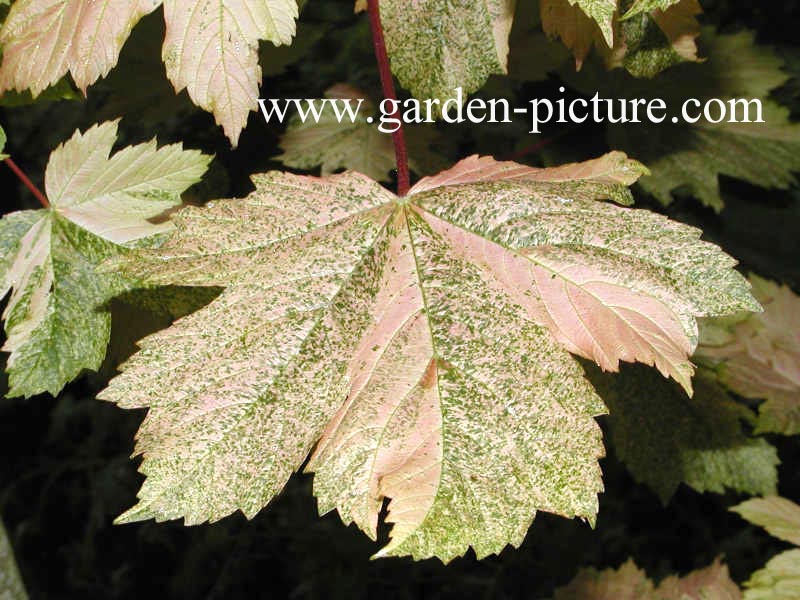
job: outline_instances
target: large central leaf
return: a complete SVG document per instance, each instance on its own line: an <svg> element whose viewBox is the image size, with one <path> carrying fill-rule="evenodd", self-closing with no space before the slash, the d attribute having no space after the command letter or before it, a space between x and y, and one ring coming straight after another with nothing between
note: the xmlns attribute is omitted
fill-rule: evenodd
<svg viewBox="0 0 800 600"><path fill-rule="evenodd" d="M101 396L128 408L150 407L136 445L147 477L138 503L121 520L184 518L188 524L216 520L238 509L252 517L276 494L313 449L308 469L316 473L314 487L322 511L335 509L374 538L383 499L388 498L393 540L381 553L453 558L472 546L480 557L521 542L537 510L594 520L602 484L597 460L604 452L595 417L606 410L569 351L592 359L608 370L616 370L620 360L651 363L689 389L692 367L687 357L697 343L695 316L758 308L730 258L714 246L698 240L699 231L656 215L596 201L601 198L628 200L628 187L644 169L617 152L597 160L544 170L473 157L436 176L421 180L407 198L399 198L357 172L320 178L274 173L255 176L256 191L250 197L182 210L176 217L177 234L160 249L139 251L117 264L124 273L150 283L224 287L225 291L208 306L141 342L141 349Z"/></svg>

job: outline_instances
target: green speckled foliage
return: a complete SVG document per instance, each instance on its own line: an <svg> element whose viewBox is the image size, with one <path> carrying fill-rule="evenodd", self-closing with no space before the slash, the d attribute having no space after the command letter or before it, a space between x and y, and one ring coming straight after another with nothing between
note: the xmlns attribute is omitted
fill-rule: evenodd
<svg viewBox="0 0 800 600"><path fill-rule="evenodd" d="M239 509L251 518L267 504L308 456L320 513L334 510L374 538L384 498L390 499L386 520L393 525L390 542L378 555L436 556L447 562L472 547L480 558L521 543L537 510L594 521L602 485L598 461L604 450L595 417L606 411L569 350L616 371L620 360L650 363L691 391L689 353L696 342L696 316L757 308L744 279L730 268L734 262L714 246L698 240L698 231L650 213L598 201L607 198L628 200L627 188L645 169L618 152L592 161L543 170L471 156L441 174L421 180L406 198L397 197L363 175L351 172L317 179L275 172L254 176L256 191L244 199L214 201L203 208L187 208L175 215L176 233L161 247L128 253L106 267L144 284L222 287L223 293L204 308L149 337L100 397L126 408L150 408L136 439L145 480L138 504L120 518L122 522L184 518L187 524L215 521ZM592 342L574 328L582 319ZM621 347L611 330L631 343Z"/></svg>
<svg viewBox="0 0 800 600"><path fill-rule="evenodd" d="M195 151L185 151L178 145L157 149L154 142L126 148L110 156L117 129L116 123L106 123L75 135L52 153L45 178L50 207L7 214L0 222L0 296L11 292L4 316L7 339L4 349L8 353L9 396L31 396L46 392L55 395L85 369L97 370L105 357L111 327L107 301L133 287L132 282L114 273L97 273L98 265L125 252L127 246L145 243L146 237L156 240L172 227L168 222L156 223L148 221L180 203L180 193L203 174L209 159Z"/></svg>

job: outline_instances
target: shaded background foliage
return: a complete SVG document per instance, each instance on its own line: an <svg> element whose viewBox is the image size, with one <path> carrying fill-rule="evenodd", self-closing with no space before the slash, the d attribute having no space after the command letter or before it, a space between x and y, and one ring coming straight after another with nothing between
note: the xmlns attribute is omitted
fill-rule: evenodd
<svg viewBox="0 0 800 600"><path fill-rule="evenodd" d="M115 302L112 337L116 341L102 370L71 383L58 398L11 399L0 402L0 506L31 598L374 598L543 598L572 577L580 566L616 567L630 556L654 578L702 567L724 553L734 579L740 582L785 545L726 510L742 498L736 495L699 494L683 486L665 507L651 490L635 483L610 450L602 463L605 485L597 527L540 513L521 547L478 562L469 554L444 567L438 560L367 559L379 546L352 527L346 528L334 513L318 518L309 476L295 475L281 495L251 522L237 514L218 523L187 528L177 522L112 526L112 519L132 504L142 479L129 455L143 411L124 411L92 398L114 372L114 365L133 350L134 340L167 324L164 318ZM88 98L3 108L2 121L8 125L8 150L39 184L49 152L76 128L122 115L120 147L158 135L160 143L179 141L217 156L208 175L190 194L192 202L245 194L251 189L248 174L281 167L275 160L280 129L254 113L237 149L232 150L210 115L193 107L184 93L176 97L166 79L159 55L163 28L159 13L146 18L126 45L120 63L110 77L89 89ZM722 177L725 208L719 215L686 197L665 208L641 192L636 203L703 228L706 238L719 244L750 270L800 289L800 188L774 192ZM263 47L264 97L319 97L330 85L344 80L379 98L379 86L365 17L352 15L352 0L313 0L302 12L298 39L291 48ZM526 122L492 125L436 125L444 140L439 149L451 162L472 151L504 158L517 153L529 164L595 156L607 149L600 126L548 125L540 136L528 135ZM732 33L746 26L757 31L758 42L776 44L794 78L774 94L799 117L800 53L796 45L800 6L797 0L757 4L740 0L707 0L704 20ZM779 494L800 501L800 441L771 435L781 458ZM519 106L529 98L553 96L560 82L553 78L530 84L494 77L480 93L489 96L506 94ZM36 202L7 169L0 169L5 211L36 207ZM530 151L545 139L548 147Z"/></svg>

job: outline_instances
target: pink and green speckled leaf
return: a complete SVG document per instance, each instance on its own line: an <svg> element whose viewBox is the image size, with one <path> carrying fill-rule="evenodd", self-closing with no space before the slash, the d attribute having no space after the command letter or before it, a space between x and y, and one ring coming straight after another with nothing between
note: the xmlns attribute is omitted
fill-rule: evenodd
<svg viewBox="0 0 800 600"><path fill-rule="evenodd" d="M108 266L149 284L223 287L225 291L209 305L145 340L100 397L130 408L150 408L136 443L146 478L138 504L120 520L185 518L187 524L217 520L239 509L251 517L272 499L308 457L321 513L334 509L374 538L383 501L389 497L387 521L393 524L391 540L379 555L437 556L446 562L473 547L481 557L520 543L538 510L594 521L602 482L598 462L604 451L595 418L606 410L570 352L596 360L604 369L617 370L620 360L651 363L689 389L697 316L757 308L745 280L731 268L735 262L714 246L699 240L699 231L655 214L597 201L609 198L627 200L626 187L645 169L621 154L545 170L473 157L417 185L406 198L396 196L361 174L351 172L320 178L273 172L253 177L257 190L245 199L216 201L203 208L186 208L175 216L176 234L159 249L138 251Z"/></svg>

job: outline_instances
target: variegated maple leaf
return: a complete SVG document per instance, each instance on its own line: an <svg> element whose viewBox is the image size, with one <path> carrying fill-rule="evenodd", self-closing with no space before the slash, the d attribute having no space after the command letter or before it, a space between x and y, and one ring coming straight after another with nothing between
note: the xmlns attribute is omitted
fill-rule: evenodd
<svg viewBox="0 0 800 600"><path fill-rule="evenodd" d="M108 267L149 284L223 287L225 291L206 307L147 338L100 397L130 408L150 408L136 440L146 478L138 504L119 520L184 518L187 524L217 520L239 509L252 517L277 493L308 456L321 512L334 510L374 538L384 498L391 498L387 520L393 524L391 543L379 554L451 559L472 546L479 557L498 552L507 544L520 544L537 510L594 520L602 484L597 460L604 452L595 416L606 411L570 351L615 371L621 360L650 363L689 389L697 316L758 308L730 257L699 238L700 231L646 211L623 208L597 199L631 200L628 187L645 169L619 152L595 160L545 170L473 156L438 175L421 180L407 197L398 197L365 176L352 172L321 178L273 172L253 177L256 189L248 198L184 209L175 216L176 234L159 249L137 251Z"/></svg>
<svg viewBox="0 0 800 600"><path fill-rule="evenodd" d="M747 398L766 400L759 408L757 432L774 432L790 435L800 433L800 297L787 287L751 274L750 278L755 296L764 307L763 313L740 315L736 318L703 320L701 343L697 351L697 358L713 365L721 382L735 392Z"/></svg>
<svg viewBox="0 0 800 600"><path fill-rule="evenodd" d="M415 0L410 3L406 0L380 0L381 19L393 73L403 86L410 90L418 99L438 99L442 103L453 97L455 88L463 87L465 94L479 89L490 75L507 72L508 40L512 25L516 0ZM367 0L356 0L355 12L367 9ZM441 106L434 105L433 110L438 114Z"/></svg>
<svg viewBox="0 0 800 600"><path fill-rule="evenodd" d="M110 153L117 137L117 122L108 122L75 135L51 153L45 176L45 189L51 207L10 213L0 221L0 299L11 293L3 316L7 338L3 350L10 353L7 364L11 396L31 396L45 391L55 395L84 369L97 370L105 355L110 333L110 316L104 305L113 296L131 288L131 282L115 273L96 274L96 267L106 259L123 253L126 246L172 229L171 222L153 223L151 219L180 204L180 194L203 175L210 158L196 151L186 151L178 144L157 148L155 140Z"/></svg>
<svg viewBox="0 0 800 600"><path fill-rule="evenodd" d="M87 87L108 73L118 61L121 48L140 19L163 3L166 26L163 54L167 75L177 91L186 90L195 104L211 112L235 146L250 111L256 109L261 73L258 63L258 46L261 39L277 45L291 43L299 10L296 0L240 0L234 3L217 0L21 0L13 4L0 32L0 44L3 48L3 61L0 67L0 91L30 89L35 97L69 72L80 89L85 92Z"/></svg>
<svg viewBox="0 0 800 600"><path fill-rule="evenodd" d="M541 0L540 7L543 31L551 37L559 37L574 55L577 69L580 70L592 47L596 47L608 68L623 67L636 77L651 77L670 66L681 62L698 60L695 38L700 34L700 26L696 18L702 11L697 0L644 0L632 3L613 0ZM621 18L617 19L618 10L624 10L627 4L628 9Z"/></svg>

